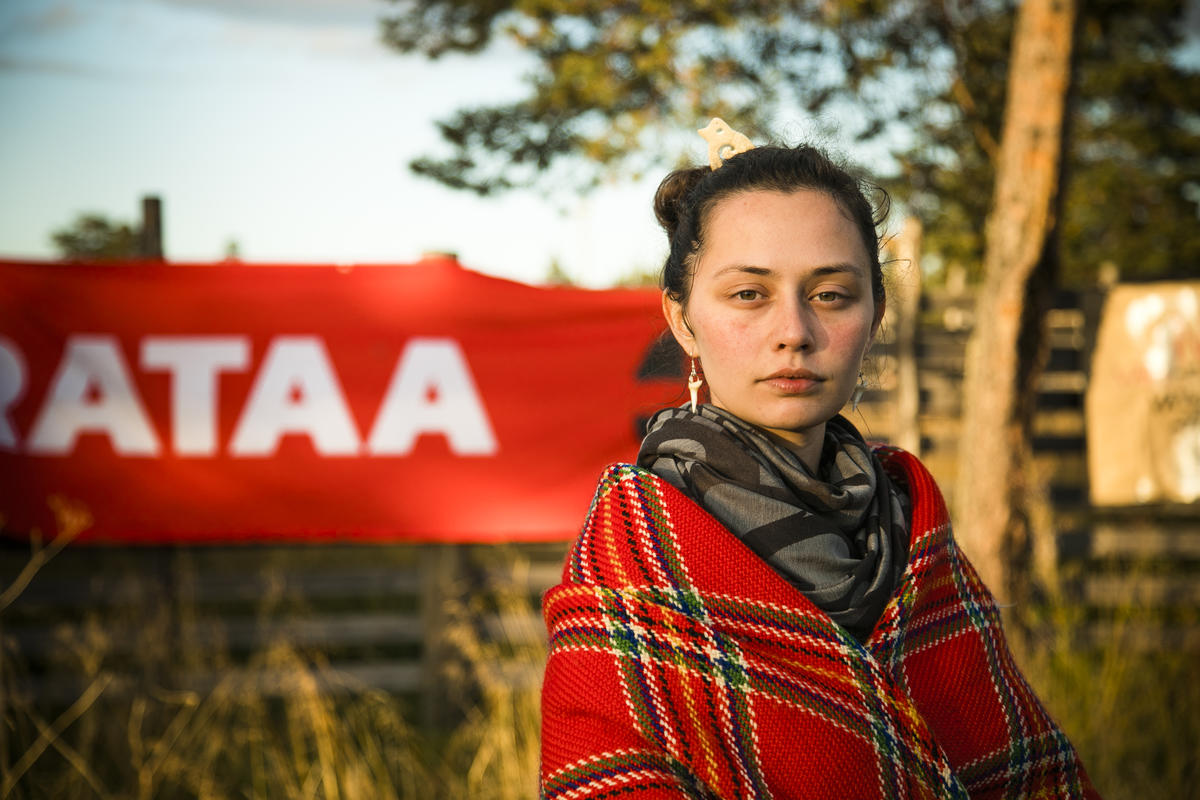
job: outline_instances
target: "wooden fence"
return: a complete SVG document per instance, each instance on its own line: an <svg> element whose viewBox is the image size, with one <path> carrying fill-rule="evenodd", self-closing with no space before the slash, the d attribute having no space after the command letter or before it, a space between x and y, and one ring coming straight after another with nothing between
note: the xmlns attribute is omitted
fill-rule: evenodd
<svg viewBox="0 0 1200 800"><path fill-rule="evenodd" d="M539 607L541 594L558 580L566 544L516 546L409 545L387 546L355 545L144 548L68 548L45 565L1 618L8 663L26 679L15 684L43 703L64 704L77 697L81 686L101 669L115 675L108 694L149 687L204 689L243 670L253 654L281 644L319 660L339 676L339 685L378 688L417 699L424 722L441 723L456 700L445 675L470 656L462 642L503 642L507 658L484 666L513 688L536 688L545 646ZM10 544L0 548L0 578L6 586L28 558L28 549ZM269 693L279 683L269 674L254 675L256 687Z"/></svg>
<svg viewBox="0 0 1200 800"><path fill-rule="evenodd" d="M1166 504L1100 508L1089 504L1085 403L1091 360L1105 294L1099 287L1087 292L1060 292L1046 318L1049 353L1039 384L1033 428L1033 473L1029 480L1042 502L1041 538L1033 543L1033 563L1043 582L1060 590L1087 622L1079 634L1084 640L1103 641L1118 625L1134 646L1200 648L1200 504ZM901 415L905 353L897 341L898 322L890 322L878 347L876 389L868 393L860 422L870 439L901 441L908 426L917 430L919 454L952 504L958 467L964 354L973 323L974 294L964 289L937 287L921 292L910 372L916 373L920 402L908 420Z"/></svg>

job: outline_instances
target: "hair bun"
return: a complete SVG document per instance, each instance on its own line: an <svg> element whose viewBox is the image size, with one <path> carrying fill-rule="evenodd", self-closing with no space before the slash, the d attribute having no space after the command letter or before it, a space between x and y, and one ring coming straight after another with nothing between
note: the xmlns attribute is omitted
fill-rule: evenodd
<svg viewBox="0 0 1200 800"><path fill-rule="evenodd" d="M657 220L669 238L673 238L680 221L680 212L685 206L684 202L690 192L710 170L706 167L696 167L676 170L668 174L659 185L654 197L654 209Z"/></svg>

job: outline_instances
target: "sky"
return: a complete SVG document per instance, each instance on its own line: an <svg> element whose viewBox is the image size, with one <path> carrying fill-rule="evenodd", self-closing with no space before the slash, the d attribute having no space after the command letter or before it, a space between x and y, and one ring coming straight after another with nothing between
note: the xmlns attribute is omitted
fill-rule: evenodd
<svg viewBox="0 0 1200 800"><path fill-rule="evenodd" d="M666 253L665 240L654 221L650 205L657 178L607 185L583 194L514 192L485 200L412 175L406 164L412 156L440 152L435 122L463 106L496 103L523 96L522 76L534 66L528 57L503 42L479 57L449 56L436 61L398 54L379 43L378 18L392 6L382 0L0 0L0 258L53 258L50 234L86 212L137 223L143 194L163 198L165 254L174 261L220 261L233 241L243 261L265 263L404 263L430 251L453 252L469 268L515 280L542 282L554 261L571 279L585 286L602 287L631 272L657 269ZM1200 0L1188 0L1189 31L1200 29ZM706 158L704 143L696 137L695 161ZM1200 62L1200 44L1188 52Z"/></svg>
<svg viewBox="0 0 1200 800"><path fill-rule="evenodd" d="M439 150L435 121L464 106L522 97L521 76L533 65L518 50L498 46L481 56L428 59L400 55L379 43L377 18L390 7L379 0L3 0L0 14L0 258L52 258L51 233L87 211L137 223L143 194L159 195L163 202L164 247L169 260L220 261L233 240L243 261L266 263L405 263L429 251L453 251L468 268L521 281L540 282L555 260L576 283L600 288L635 270L656 269L665 255L665 241L650 211L655 180L607 185L584 195L546 197L530 190L484 200L412 175L406 163L413 156ZM697 160L704 158L703 142L697 137Z"/></svg>

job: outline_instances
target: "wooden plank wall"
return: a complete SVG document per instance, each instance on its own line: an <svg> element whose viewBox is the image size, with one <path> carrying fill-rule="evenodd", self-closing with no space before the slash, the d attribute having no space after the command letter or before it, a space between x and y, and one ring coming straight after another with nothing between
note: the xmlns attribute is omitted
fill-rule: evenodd
<svg viewBox="0 0 1200 800"><path fill-rule="evenodd" d="M1103 306L1104 289L1060 293L1046 318L1049 355L1040 383L1033 431L1034 471L1030 481L1044 500L1046 538L1034 543L1033 562L1046 582L1060 588L1087 623L1081 635L1094 641L1109 639L1117 630L1136 646L1200 648L1200 504L1099 508L1091 506L1088 488L1085 401L1093 347ZM922 291L917 329L916 364L920 395L919 413L920 455L952 504L959 457L957 446L961 424L961 391L965 346L972 329L974 294L964 288L932 287ZM887 320L876 353L873 383L857 421L870 438L890 442L903 425L896 412L897 375L903 370L895 340L896 320Z"/></svg>

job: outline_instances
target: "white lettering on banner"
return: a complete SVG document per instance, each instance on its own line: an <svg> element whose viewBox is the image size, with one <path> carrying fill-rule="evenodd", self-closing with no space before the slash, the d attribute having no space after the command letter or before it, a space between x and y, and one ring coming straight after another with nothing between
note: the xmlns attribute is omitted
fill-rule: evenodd
<svg viewBox="0 0 1200 800"><path fill-rule="evenodd" d="M452 452L459 455L491 455L497 453L497 443L489 420L461 349L455 340L443 338L418 338L410 341L397 364L367 443L368 452L375 455L403 455L409 453L421 434L437 433L445 436Z"/></svg>
<svg viewBox="0 0 1200 800"><path fill-rule="evenodd" d="M171 417L175 452L180 455L195 456L214 456L217 451L218 374L223 371L244 371L248 366L250 350L248 339L244 337L222 337L165 336L144 338L141 348L141 362L143 369L164 370L171 372Z"/></svg>
<svg viewBox="0 0 1200 800"><path fill-rule="evenodd" d="M237 456L270 456L275 452L282 436L289 433L308 434L317 453L329 456L349 456L358 454L359 438L342 391L321 339L310 336L283 336L272 340L230 443L230 454Z"/></svg>
<svg viewBox="0 0 1200 800"><path fill-rule="evenodd" d="M26 377L25 366L19 349L8 339L0 336L0 450L16 450L18 445L17 435L8 417L8 408L15 404L24 392Z"/></svg>
<svg viewBox="0 0 1200 800"><path fill-rule="evenodd" d="M52 380L50 389L31 431L27 445L28 451L35 454L61 455L69 453L82 432L106 433L115 451L120 455L158 456L160 446L115 338L106 336L73 336L68 338L62 362ZM99 397L90 397L91 390L95 390Z"/></svg>
<svg viewBox="0 0 1200 800"><path fill-rule="evenodd" d="M422 435L444 435L451 453L462 456L489 456L499 451L493 427L461 346L451 338L413 338L406 345L397 361L364 449L341 385L322 339L316 336L280 336L270 342L228 444L228 454L237 457L269 457L277 451L281 438L288 434L308 435L316 452L326 456L407 456ZM13 341L0 336L0 451L23 451L37 455L70 455L81 433L106 434L118 456L157 456L162 447L117 340L113 336L82 335L67 337L64 352L24 444L8 415L27 390L28 376L23 353ZM248 370L251 350L248 336L148 336L140 342L140 365L143 370L170 373L170 427L174 452L182 456L211 457L218 454L220 373Z"/></svg>

